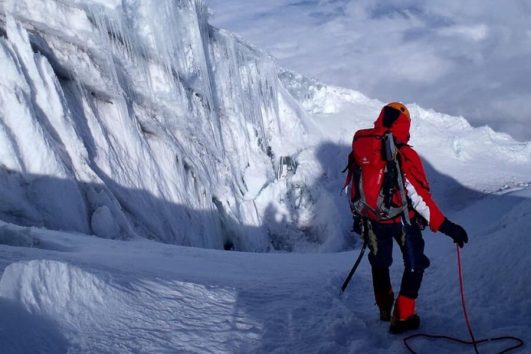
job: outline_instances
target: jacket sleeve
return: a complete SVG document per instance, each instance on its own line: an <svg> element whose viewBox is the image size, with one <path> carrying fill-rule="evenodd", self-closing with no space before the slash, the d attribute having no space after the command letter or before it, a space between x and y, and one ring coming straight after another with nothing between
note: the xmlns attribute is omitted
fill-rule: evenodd
<svg viewBox="0 0 531 354"><path fill-rule="evenodd" d="M432 197L429 185L422 162L418 154L410 146L403 146L400 150L401 161L407 195L411 202L413 209L423 217L428 223L432 231L438 231L445 218L443 214Z"/></svg>

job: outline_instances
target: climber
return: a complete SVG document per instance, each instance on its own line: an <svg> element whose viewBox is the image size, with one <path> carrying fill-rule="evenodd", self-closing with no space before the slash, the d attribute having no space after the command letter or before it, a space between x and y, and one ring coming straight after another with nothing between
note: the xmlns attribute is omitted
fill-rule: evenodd
<svg viewBox="0 0 531 354"><path fill-rule="evenodd" d="M348 173L344 187L350 186L350 204L354 219L354 230L362 235L367 240L370 251L368 258L371 265L375 302L379 308L381 321L390 321L390 332L396 334L418 328L421 323L415 307L424 271L431 263L424 253L424 242L421 231L428 225L435 232L439 231L449 236L462 248L468 241L467 233L463 228L447 219L432 198L424 169L420 158L416 151L409 145L410 115L406 106L398 101L384 106L372 129L359 130L354 135L351 152L348 159ZM395 301L389 273L392 260L393 239L399 244L405 268L403 273L399 294ZM386 153L386 139L391 136L397 153L390 158Z"/></svg>

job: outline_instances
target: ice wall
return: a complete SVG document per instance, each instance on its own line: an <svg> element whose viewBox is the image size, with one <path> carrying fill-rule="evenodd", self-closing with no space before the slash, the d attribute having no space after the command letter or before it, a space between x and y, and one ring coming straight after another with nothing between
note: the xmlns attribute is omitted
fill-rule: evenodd
<svg viewBox="0 0 531 354"><path fill-rule="evenodd" d="M271 213L270 199L281 199L290 189L284 178L278 179L279 161L282 156L294 156L308 144L306 116L278 79L278 69L273 59L230 34L208 25L206 7L201 0L119 1L6 0L0 2L0 66L2 73L0 88L0 218L10 222L85 233L112 238L146 237L176 244L215 248L232 247L243 250L261 251L273 248L274 229L281 229L280 223L272 227L264 225L265 211ZM304 238L305 232L294 230L298 238ZM322 239L312 234L313 242L322 243Z"/></svg>

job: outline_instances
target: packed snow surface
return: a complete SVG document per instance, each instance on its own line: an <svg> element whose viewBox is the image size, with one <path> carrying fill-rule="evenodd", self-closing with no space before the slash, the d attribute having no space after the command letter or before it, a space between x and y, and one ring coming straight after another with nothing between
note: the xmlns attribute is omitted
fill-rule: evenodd
<svg viewBox="0 0 531 354"><path fill-rule="evenodd" d="M345 198L340 192L353 131L371 126L383 104L354 91L329 86L279 67L273 58L230 33L208 25L208 12L201 0L121 1L0 0L0 270L0 349L10 353L404 353L401 338L388 335L386 325L377 321L367 261L363 263L345 295L338 290L356 255L359 242L350 234L351 220ZM471 237L463 252L467 297L476 337L517 335L529 343L531 308L530 256L531 202L531 143L520 143L487 127L472 128L465 119L430 111L409 103L412 119L411 144L422 155L434 196L449 218L465 226ZM425 331L467 338L460 310L454 246L447 237L426 232L427 254L432 258L417 306ZM419 353L471 352L468 348L436 342L417 342ZM396 290L400 278L401 266L396 263L392 272ZM246 251L266 253L225 252L222 248Z"/></svg>
<svg viewBox="0 0 531 354"><path fill-rule="evenodd" d="M147 240L121 241L1 224L0 268L4 270L0 283L0 342L7 353L240 353L404 353L402 337L387 333L387 324L379 321L373 300L368 261L364 261L344 294L340 295L340 287L358 251L335 253L242 253L167 245ZM500 195L491 195L451 216L468 228L471 240L462 251L466 294L473 327L478 338L506 335L520 336L528 343L531 339L531 306L529 272L531 265L528 231L531 227L531 188ZM426 233L427 253L433 263L426 273L417 308L422 320L422 331L468 338L460 306L455 248L450 239L443 235ZM447 343L418 340L414 344L419 353L469 353L472 349ZM391 271L395 288L399 287L401 265L395 264ZM480 346L481 352L492 353L510 343ZM28 325L34 330L27 336Z"/></svg>

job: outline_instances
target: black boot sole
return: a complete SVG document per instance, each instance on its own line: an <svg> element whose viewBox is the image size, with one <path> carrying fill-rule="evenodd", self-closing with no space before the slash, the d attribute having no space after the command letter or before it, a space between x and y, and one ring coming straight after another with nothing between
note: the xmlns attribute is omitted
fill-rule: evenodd
<svg viewBox="0 0 531 354"><path fill-rule="evenodd" d="M415 330L419 328L420 324L420 318L416 314L411 316L407 319L403 321L400 321L392 322L390 326L389 331L391 334L400 334L410 330Z"/></svg>

